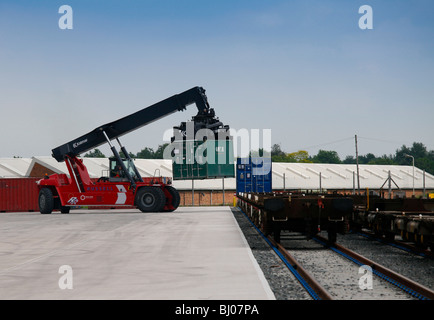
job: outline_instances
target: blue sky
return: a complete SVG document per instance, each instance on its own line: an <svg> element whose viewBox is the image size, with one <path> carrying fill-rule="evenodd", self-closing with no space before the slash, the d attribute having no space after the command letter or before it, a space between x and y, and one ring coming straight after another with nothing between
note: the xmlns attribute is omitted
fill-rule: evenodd
<svg viewBox="0 0 434 320"><path fill-rule="evenodd" d="M287 153L306 149L312 156L321 149L338 151L341 159L354 154L354 134L359 135L359 153L390 154L404 144L408 145L415 141L424 143L430 150L434 149L433 129L434 103L434 2L427 0L404 1L398 0L368 1L339 0L249 1L177 1L173 0L115 1L17 1L3 0L0 4L0 96L2 142L0 157L50 155L52 149L95 128L195 86L204 86L211 104L222 121L235 129L272 129L272 143L279 143ZM147 146L155 148L163 142L163 132L189 119L196 113L193 105L186 110L172 115L123 137L122 141L129 151L135 153ZM62 30L58 28L59 7L66 4L73 8L73 30ZM366 4L372 6L374 29L360 30L358 8ZM101 148L108 155L110 150Z"/></svg>

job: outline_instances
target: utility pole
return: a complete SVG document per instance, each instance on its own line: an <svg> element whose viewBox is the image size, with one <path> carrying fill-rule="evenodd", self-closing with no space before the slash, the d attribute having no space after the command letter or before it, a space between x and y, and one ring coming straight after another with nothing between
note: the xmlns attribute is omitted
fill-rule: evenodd
<svg viewBox="0 0 434 320"><path fill-rule="evenodd" d="M406 157L412 158L412 171L413 169L412 177L413 183L412 181L413 186L412 190L413 188L412 196L415 197L415 167L414 156L408 154L404 154L405 158Z"/></svg>
<svg viewBox="0 0 434 320"><path fill-rule="evenodd" d="M192 179L192 206L194 206L194 179Z"/></svg>
<svg viewBox="0 0 434 320"><path fill-rule="evenodd" d="M222 189L223 201L222 205L225 205L225 191L224 180L224 176L222 179Z"/></svg>
<svg viewBox="0 0 434 320"><path fill-rule="evenodd" d="M392 183L391 172L389 169L388 174L388 189L389 199L393 198L392 197Z"/></svg>
<svg viewBox="0 0 434 320"><path fill-rule="evenodd" d="M355 195L355 173L353 170L353 193L351 194Z"/></svg>
<svg viewBox="0 0 434 320"><path fill-rule="evenodd" d="M355 142L356 158L357 175L358 194L360 194L360 186L359 169L358 153L357 136L356 134L355 137Z"/></svg>
<svg viewBox="0 0 434 320"><path fill-rule="evenodd" d="M426 199L426 192L425 177L425 168L423 171L423 199Z"/></svg>
<svg viewBox="0 0 434 320"><path fill-rule="evenodd" d="M320 193L322 193L322 174L320 171L319 176L319 185Z"/></svg>

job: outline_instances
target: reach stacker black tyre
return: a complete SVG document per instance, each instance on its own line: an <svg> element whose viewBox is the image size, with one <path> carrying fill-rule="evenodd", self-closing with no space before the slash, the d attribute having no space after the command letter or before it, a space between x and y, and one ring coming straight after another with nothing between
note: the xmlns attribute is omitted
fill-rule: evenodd
<svg viewBox="0 0 434 320"><path fill-rule="evenodd" d="M39 197L38 201L39 205L39 210L41 214L51 214L54 208L54 199L52 191L48 188L42 188L39 193Z"/></svg>
<svg viewBox="0 0 434 320"><path fill-rule="evenodd" d="M138 190L136 195L135 202L137 207L143 212L158 212L162 210L166 202L166 198L164 192L161 188L157 187L152 187L146 186L148 187L143 187Z"/></svg>
<svg viewBox="0 0 434 320"><path fill-rule="evenodd" d="M172 202L171 204L173 207L174 208L166 211L171 212L177 209L180 204L180 195L177 189L172 186L167 186L166 189L171 195L172 197Z"/></svg>

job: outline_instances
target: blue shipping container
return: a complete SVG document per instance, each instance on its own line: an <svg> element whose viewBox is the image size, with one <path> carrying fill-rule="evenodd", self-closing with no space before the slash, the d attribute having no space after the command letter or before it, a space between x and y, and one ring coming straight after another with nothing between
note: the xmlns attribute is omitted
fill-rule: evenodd
<svg viewBox="0 0 434 320"><path fill-rule="evenodd" d="M237 193L242 192L256 192L260 193L265 192L272 192L272 165L271 158L264 158L260 157L258 158L237 158L237 173L236 175Z"/></svg>

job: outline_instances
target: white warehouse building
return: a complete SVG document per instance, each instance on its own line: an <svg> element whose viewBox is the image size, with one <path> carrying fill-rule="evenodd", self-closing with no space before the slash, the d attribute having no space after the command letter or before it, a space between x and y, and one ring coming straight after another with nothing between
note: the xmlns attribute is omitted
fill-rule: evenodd
<svg viewBox="0 0 434 320"><path fill-rule="evenodd" d="M395 191L400 190L406 191L407 195L415 189L416 194L421 194L424 190L428 192L434 190L434 176L424 172L418 168L414 168L414 177L412 166L387 165L359 165L359 172L357 180L357 166L352 164L287 163L273 162L272 167L272 190L305 190L344 191L351 192L360 186L360 190L377 190L381 189L387 191L389 187L389 172L391 177L390 188ZM60 173L68 173L66 164L57 162L52 156L36 156L31 158L0 158L0 178L12 178L41 177L45 174ZM191 180L174 180L172 185L181 191L191 191L192 187L196 190L217 190L236 191L236 178L231 178L219 179L195 180L193 185ZM142 176L149 177L157 175L172 177L172 167L171 160L147 159L135 159L135 164ZM108 158L83 158L85 164L92 179L107 175L109 161Z"/></svg>

